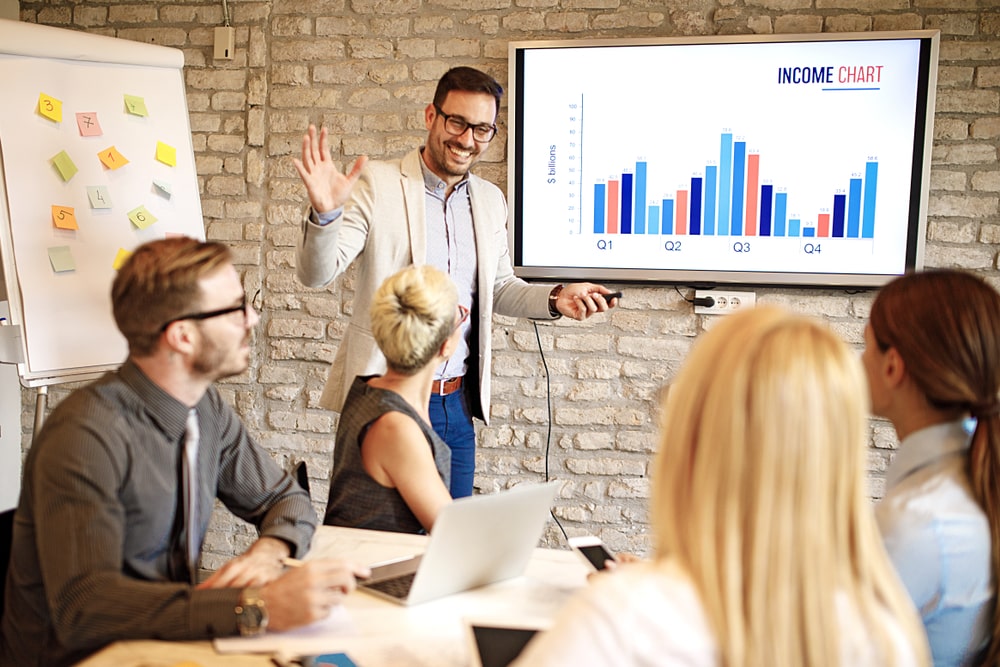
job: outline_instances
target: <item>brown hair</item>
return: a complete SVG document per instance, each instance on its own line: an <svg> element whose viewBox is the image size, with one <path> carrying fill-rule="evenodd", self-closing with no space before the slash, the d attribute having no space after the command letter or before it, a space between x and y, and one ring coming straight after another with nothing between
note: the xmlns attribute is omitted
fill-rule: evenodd
<svg viewBox="0 0 1000 667"><path fill-rule="evenodd" d="M434 104L439 108L443 105L449 92L456 90L468 92L489 94L495 98L497 112L499 112L501 98L503 94L503 89L497 81L490 76L480 71L470 67L457 67L449 70L442 76L438 83L433 100Z"/></svg>
<svg viewBox="0 0 1000 667"><path fill-rule="evenodd" d="M883 287L873 304L870 320L872 332L880 349L895 348L905 364L907 373L932 406L940 410L959 410L967 412L977 420L968 459L968 469L973 490L987 517L991 532L993 576L1000 575L1000 382L1000 294L979 277L955 270L936 270L904 276ZM1000 595L994 599L991 639L984 653L986 665L1000 664Z"/></svg>
<svg viewBox="0 0 1000 667"><path fill-rule="evenodd" d="M185 237L174 237L142 244L134 251L119 271L113 283L111 293L113 313L117 326L128 342L130 354L134 356L147 356L154 351L164 324L190 311L199 305L202 297L199 280L232 260L229 248L219 243L208 243Z"/></svg>

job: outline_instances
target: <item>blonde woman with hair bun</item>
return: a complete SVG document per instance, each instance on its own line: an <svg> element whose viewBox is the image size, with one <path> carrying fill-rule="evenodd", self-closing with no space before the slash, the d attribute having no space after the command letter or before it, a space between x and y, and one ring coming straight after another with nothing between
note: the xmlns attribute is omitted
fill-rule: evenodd
<svg viewBox="0 0 1000 667"><path fill-rule="evenodd" d="M376 376L358 376L353 382L338 426L328 502L324 524L400 532L429 532L440 509L449 502L450 450L431 427L428 409L435 369L453 354L469 311L458 304L457 291L449 276L430 265L408 267L387 278L376 292L371 307L371 332L387 362L386 373Z"/></svg>
<svg viewBox="0 0 1000 667"><path fill-rule="evenodd" d="M907 667L928 665L928 651L918 618L885 553L866 492L867 392L857 355L823 324L773 307L762 307L728 316L700 338L664 399L651 502L655 552L653 560L617 566L614 572L595 575L587 588L566 605L552 629L535 637L516 666L559 665L782 667Z"/></svg>

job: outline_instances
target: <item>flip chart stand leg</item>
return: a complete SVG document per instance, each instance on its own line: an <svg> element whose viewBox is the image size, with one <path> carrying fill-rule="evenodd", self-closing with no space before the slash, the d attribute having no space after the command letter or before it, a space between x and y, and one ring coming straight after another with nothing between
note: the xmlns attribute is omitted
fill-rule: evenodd
<svg viewBox="0 0 1000 667"><path fill-rule="evenodd" d="M34 425L32 435L32 443L41 430L45 417L47 402L48 386L39 386L37 389Z"/></svg>

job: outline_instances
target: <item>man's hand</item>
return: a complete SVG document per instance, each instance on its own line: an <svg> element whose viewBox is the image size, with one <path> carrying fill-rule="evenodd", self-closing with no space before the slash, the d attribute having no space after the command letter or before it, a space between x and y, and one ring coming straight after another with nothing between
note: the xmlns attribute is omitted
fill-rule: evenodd
<svg viewBox="0 0 1000 667"><path fill-rule="evenodd" d="M312 623L327 617L334 606L340 603L356 586L355 577L370 577L370 569L349 562L331 559L316 559L304 562L300 567L291 568L283 575L260 589L260 596L264 602L269 616L268 630L283 631Z"/></svg>
<svg viewBox="0 0 1000 667"><path fill-rule="evenodd" d="M290 548L284 541L270 537L261 537L245 553L229 561L196 588L200 589L213 588L244 588L250 586L259 587L280 577L284 570L282 560L290 555Z"/></svg>
<svg viewBox="0 0 1000 667"><path fill-rule="evenodd" d="M324 127L317 133L316 127L310 123L308 131L303 137L301 159L293 159L294 164L306 188L312 208L318 213L326 213L341 207L347 202L354 187L367 160L366 156L359 157L349 172L342 174L332 161L328 143L328 130Z"/></svg>
<svg viewBox="0 0 1000 667"><path fill-rule="evenodd" d="M572 283L565 286L559 293L555 304L556 308L563 316L582 321L586 319L596 312L604 312L616 306L618 302L618 298L613 298L608 301L602 295L612 293L605 286L589 283Z"/></svg>

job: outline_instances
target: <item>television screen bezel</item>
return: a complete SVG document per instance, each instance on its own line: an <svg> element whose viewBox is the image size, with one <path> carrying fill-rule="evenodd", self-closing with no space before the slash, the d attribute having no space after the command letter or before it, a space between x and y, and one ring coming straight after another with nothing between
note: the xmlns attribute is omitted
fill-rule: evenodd
<svg viewBox="0 0 1000 667"><path fill-rule="evenodd" d="M719 285L744 285L837 288L876 288L892 280L900 274L765 272L735 271L715 267L704 270L657 268L549 266L525 265L522 260L523 223L522 196L523 135L519 130L524 124L524 102L521 92L524 65L523 54L528 50L559 48L733 44L852 41L920 40L920 56L917 87L917 106L914 119L914 137L904 272L923 269L924 263L935 102L940 43L940 30L903 30L881 32L778 35L743 35L642 38L534 40L510 42L508 54L508 197L510 216L508 228L508 238L515 275L526 280L555 281L589 281L710 286Z"/></svg>

